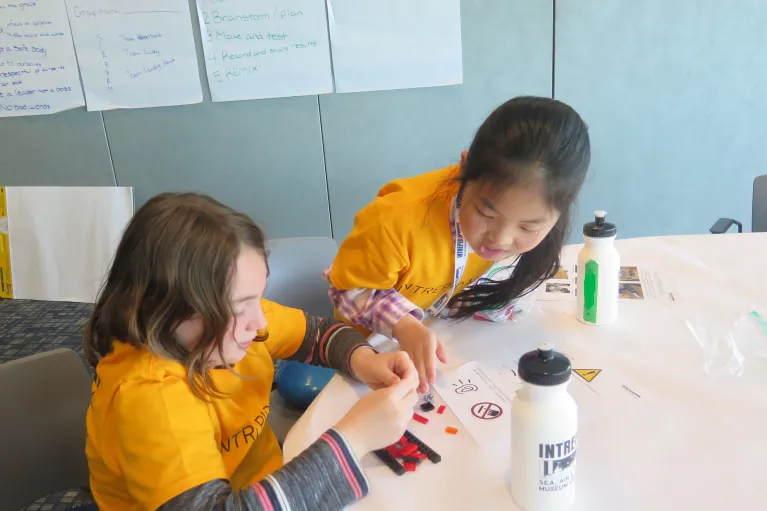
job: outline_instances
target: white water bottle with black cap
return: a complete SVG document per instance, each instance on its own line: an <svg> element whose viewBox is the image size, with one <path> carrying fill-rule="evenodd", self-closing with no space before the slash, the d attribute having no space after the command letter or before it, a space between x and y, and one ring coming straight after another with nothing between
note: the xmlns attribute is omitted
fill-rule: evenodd
<svg viewBox="0 0 767 511"><path fill-rule="evenodd" d="M594 211L595 221L584 224L583 231L585 244L578 257L577 316L580 321L587 324L601 326L613 323L617 319L619 288L620 258L614 242L618 231L614 224L606 222L606 211Z"/></svg>
<svg viewBox="0 0 767 511"><path fill-rule="evenodd" d="M575 498L575 479L578 424L576 403L567 390L571 375L571 363L566 356L553 350L551 345L543 344L536 350L523 355L519 361L518 372L523 384L512 402L511 413L511 494L517 505L526 511L566 511L573 505Z"/></svg>

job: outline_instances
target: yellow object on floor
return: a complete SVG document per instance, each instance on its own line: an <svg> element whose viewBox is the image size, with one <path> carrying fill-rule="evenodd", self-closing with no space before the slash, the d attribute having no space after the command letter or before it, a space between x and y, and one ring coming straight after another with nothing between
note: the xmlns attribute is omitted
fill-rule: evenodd
<svg viewBox="0 0 767 511"><path fill-rule="evenodd" d="M0 298L13 298L10 261L10 257L9 236L7 232L0 232ZM7 216L7 212L5 194L5 187L0 187L0 219Z"/></svg>

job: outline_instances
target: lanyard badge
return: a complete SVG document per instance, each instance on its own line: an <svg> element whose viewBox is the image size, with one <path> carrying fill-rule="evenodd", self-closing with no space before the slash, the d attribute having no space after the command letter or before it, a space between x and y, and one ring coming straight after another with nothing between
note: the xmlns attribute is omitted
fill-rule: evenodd
<svg viewBox="0 0 767 511"><path fill-rule="evenodd" d="M440 296L426 311L433 316L438 316L446 307L460 281L465 269L468 257L468 243L462 234L459 222L459 215L461 203L460 191L453 200L451 206L451 223L454 233L454 250L455 254L454 263L454 275L453 284L451 288Z"/></svg>

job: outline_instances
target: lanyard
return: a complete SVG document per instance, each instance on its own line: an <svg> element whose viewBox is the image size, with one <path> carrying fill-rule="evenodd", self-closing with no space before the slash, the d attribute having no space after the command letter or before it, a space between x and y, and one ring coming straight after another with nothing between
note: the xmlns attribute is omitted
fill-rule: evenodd
<svg viewBox="0 0 767 511"><path fill-rule="evenodd" d="M451 227L453 232L455 256L455 262L454 266L455 270L452 288L443 293L426 311L433 316L439 315L443 310L449 301L459 283L465 269L468 256L468 244L462 234L459 222L459 214L461 203L460 191L453 200L451 206Z"/></svg>

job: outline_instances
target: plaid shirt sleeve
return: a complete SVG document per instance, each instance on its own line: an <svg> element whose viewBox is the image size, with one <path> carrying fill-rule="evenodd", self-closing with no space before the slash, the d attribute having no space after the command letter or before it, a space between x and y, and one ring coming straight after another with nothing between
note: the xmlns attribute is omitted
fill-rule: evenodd
<svg viewBox="0 0 767 511"><path fill-rule="evenodd" d="M349 322L356 324L390 338L393 338L393 328L406 314L411 314L420 321L424 318L424 312L394 289L380 290L360 288L347 290L339 290L331 285L328 294L338 313ZM323 274L326 280L330 281L330 267Z"/></svg>

